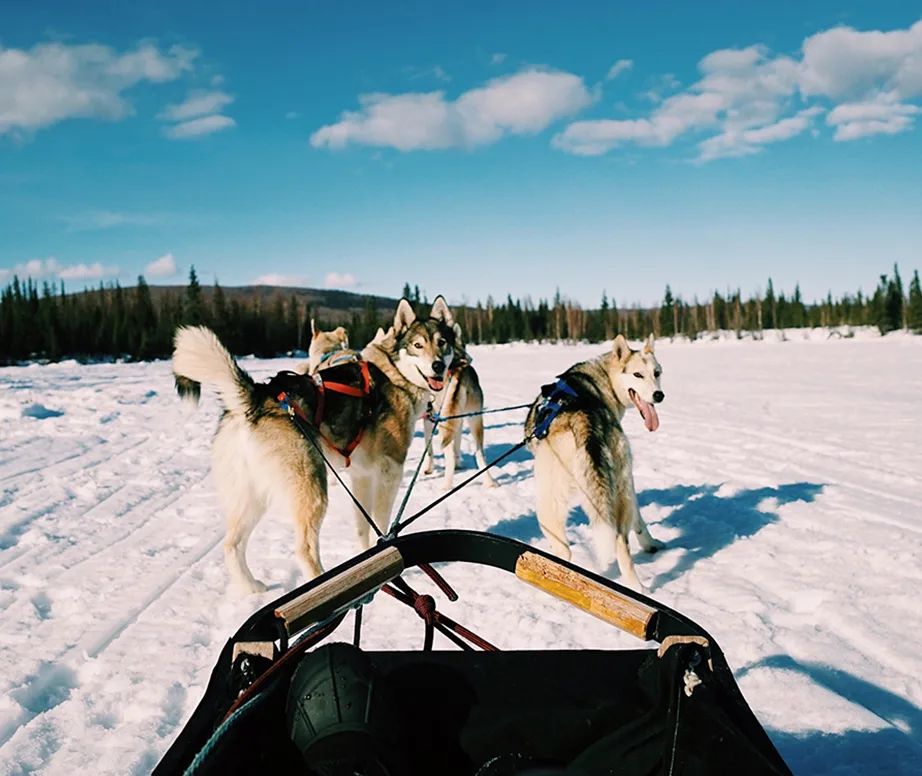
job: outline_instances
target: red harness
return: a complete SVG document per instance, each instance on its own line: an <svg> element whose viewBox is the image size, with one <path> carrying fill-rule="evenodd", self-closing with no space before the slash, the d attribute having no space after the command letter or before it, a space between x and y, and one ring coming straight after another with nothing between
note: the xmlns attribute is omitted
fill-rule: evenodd
<svg viewBox="0 0 922 776"><path fill-rule="evenodd" d="M324 382L320 371L311 376L318 391L318 398L313 420L313 424L320 435L329 446L341 454L345 459L345 464L348 469L351 463L351 455L360 443L364 433L364 427L360 427L356 436L345 448L338 448L321 430L325 400L325 394L326 390L358 398L364 398L370 395L371 383L367 361L359 360L364 385L361 388L334 382ZM289 411L307 422L311 421L301 407L285 392L280 392L277 397L278 401L284 406L288 405Z"/></svg>

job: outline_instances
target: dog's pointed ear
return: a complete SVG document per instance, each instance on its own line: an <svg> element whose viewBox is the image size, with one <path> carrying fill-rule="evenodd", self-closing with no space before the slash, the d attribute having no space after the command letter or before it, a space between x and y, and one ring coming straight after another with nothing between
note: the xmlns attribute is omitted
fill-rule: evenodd
<svg viewBox="0 0 922 776"><path fill-rule="evenodd" d="M415 313L407 298L402 298L398 305L394 320L394 328L395 334L399 334L409 327L416 319Z"/></svg>
<svg viewBox="0 0 922 776"><path fill-rule="evenodd" d="M450 327L454 326L454 317L443 296L439 294L433 303L430 314L431 318L442 321L446 325Z"/></svg>
<svg viewBox="0 0 922 776"><path fill-rule="evenodd" d="M644 348L644 353L650 354L654 354L655 339L653 333L650 333L645 343Z"/></svg>
<svg viewBox="0 0 922 776"><path fill-rule="evenodd" d="M456 336L456 340L459 344L463 342L462 331L461 327L459 323L455 322L452 328Z"/></svg>
<svg viewBox="0 0 922 776"><path fill-rule="evenodd" d="M312 317L310 323L311 324L311 328L312 338L316 338L317 337L317 333L315 325L315 321Z"/></svg>
<svg viewBox="0 0 922 776"><path fill-rule="evenodd" d="M618 334L613 343L612 352L617 362L624 363L630 357L631 349L626 339L622 334Z"/></svg>

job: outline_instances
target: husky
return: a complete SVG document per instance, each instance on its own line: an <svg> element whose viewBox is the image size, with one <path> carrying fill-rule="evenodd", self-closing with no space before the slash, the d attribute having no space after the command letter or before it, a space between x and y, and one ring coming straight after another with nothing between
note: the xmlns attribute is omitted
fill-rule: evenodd
<svg viewBox="0 0 922 776"><path fill-rule="evenodd" d="M308 581L323 573L319 550L319 534L328 504L326 459L338 469L347 469L354 494L382 532L386 531L415 426L428 403L443 390L445 376L452 363L455 337L454 318L443 297L436 298L428 320L417 320L409 301L401 299L389 332L363 349L361 361L323 369L314 377L282 372L267 384L258 384L243 370L213 332L205 327L180 327L175 333L172 365L179 395L196 404L202 383L215 389L224 407L212 445L213 472L220 502L226 515L225 560L232 582L251 594L266 591L266 585L255 578L246 564L246 547L251 534L271 502L280 501L287 506L295 527L295 555ZM317 380L341 382L362 372L368 375L364 399L342 394L329 387L324 392L324 411L320 423L313 422L318 449L296 426L278 399L280 389L286 393L291 407L299 406L310 419L318 404ZM356 533L360 551L371 547L370 528L360 510L355 507Z"/></svg>
<svg viewBox="0 0 922 776"><path fill-rule="evenodd" d="M652 333L641 350L632 350L623 335L616 336L610 353L574 365L559 377L574 394L562 393L561 410L551 421L544 439L531 438L529 446L535 457L536 513L540 528L551 545L552 552L565 560L570 560L571 552L566 536L566 522L574 489L578 489L578 496L590 520L599 561L607 567L616 558L624 582L639 592L645 591L636 574L629 548L629 535L633 528L643 550L652 553L665 546L652 538L640 512L633 480L631 450L621 422L631 404L638 410L649 432L658 429L659 419L654 405L665 400L660 382L663 370L654 353L654 339ZM530 438L540 420L539 411L544 399L542 395L534 402L526 420L525 431ZM547 386L543 394L548 395L552 386Z"/></svg>
<svg viewBox="0 0 922 776"><path fill-rule="evenodd" d="M330 331L318 330L312 317L311 322L311 330L312 336L308 354L309 360L298 365L295 370L300 374L315 374L322 368L326 368L350 361L358 360L361 355L358 351L350 349L347 330L341 325Z"/></svg>
<svg viewBox="0 0 922 776"><path fill-rule="evenodd" d="M453 327L456 335L455 355L446 380L445 388L433 403L433 409L437 415L449 417L471 413L466 421L475 445L475 457L478 468L483 469L487 466L484 454L484 429L482 413L484 405L484 398L478 375L471 363L472 359L464 347L461 328L456 322ZM445 490L451 490L454 472L460 468L461 448L464 418L441 421L436 432L443 453L445 470L443 486ZM428 452L426 474L432 474L434 457L434 441L430 446L430 441L435 425L427 413L424 419L424 434ZM482 476L486 478L488 488L498 486L488 470Z"/></svg>

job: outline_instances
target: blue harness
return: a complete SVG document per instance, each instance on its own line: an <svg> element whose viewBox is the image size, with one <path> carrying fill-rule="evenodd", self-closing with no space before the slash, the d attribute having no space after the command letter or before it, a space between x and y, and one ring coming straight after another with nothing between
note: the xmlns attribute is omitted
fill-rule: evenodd
<svg viewBox="0 0 922 776"><path fill-rule="evenodd" d="M533 434L535 438L542 439L547 436L550 425L562 409L567 397L577 397L576 392L560 378L555 384L543 386L542 391L545 397L536 410Z"/></svg>

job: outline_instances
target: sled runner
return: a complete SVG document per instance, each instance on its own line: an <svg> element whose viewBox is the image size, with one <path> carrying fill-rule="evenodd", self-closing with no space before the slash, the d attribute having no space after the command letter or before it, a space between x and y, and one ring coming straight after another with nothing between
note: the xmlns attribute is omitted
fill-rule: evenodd
<svg viewBox="0 0 922 776"><path fill-rule="evenodd" d="M259 610L226 642L202 700L153 773L157 776L210 776L214 774L275 774L393 776L590 776L616 774L623 776L792 776L740 692L718 645L706 631L684 616L622 586L518 541L490 534L463 530L441 530L393 536ZM451 600L456 594L429 564L438 563L450 581L452 562L495 567L642 640L638 649L566 651L544 643L533 650L501 651L501 633L479 637L447 616L431 595L420 595L400 576L416 566L429 573ZM361 611L383 592L412 607L425 624L422 651L364 651L361 647ZM343 641L330 638L352 610L356 629ZM463 649L432 651L436 631Z"/></svg>

